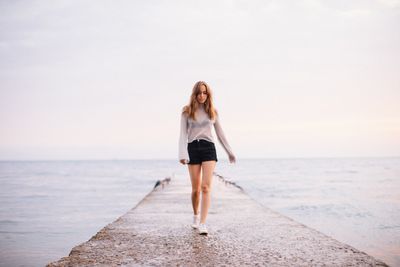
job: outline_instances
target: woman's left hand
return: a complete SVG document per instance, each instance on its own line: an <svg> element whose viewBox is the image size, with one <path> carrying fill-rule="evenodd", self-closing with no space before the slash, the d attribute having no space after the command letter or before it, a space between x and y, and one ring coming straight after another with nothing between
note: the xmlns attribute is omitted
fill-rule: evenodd
<svg viewBox="0 0 400 267"><path fill-rule="evenodd" d="M230 156L229 154L229 159L230 163L235 163L236 162L236 158L232 153Z"/></svg>

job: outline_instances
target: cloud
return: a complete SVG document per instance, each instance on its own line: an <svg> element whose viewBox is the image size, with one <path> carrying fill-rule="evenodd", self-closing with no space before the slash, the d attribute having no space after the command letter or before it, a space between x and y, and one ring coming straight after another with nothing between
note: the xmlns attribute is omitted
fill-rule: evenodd
<svg viewBox="0 0 400 267"><path fill-rule="evenodd" d="M388 7L393 8L399 8L400 6L400 0L378 0L378 2Z"/></svg>
<svg viewBox="0 0 400 267"><path fill-rule="evenodd" d="M371 15L372 13L372 11L368 9L360 9L356 8L356 9L345 10L343 11L339 11L339 15L350 18L359 17L367 17Z"/></svg>

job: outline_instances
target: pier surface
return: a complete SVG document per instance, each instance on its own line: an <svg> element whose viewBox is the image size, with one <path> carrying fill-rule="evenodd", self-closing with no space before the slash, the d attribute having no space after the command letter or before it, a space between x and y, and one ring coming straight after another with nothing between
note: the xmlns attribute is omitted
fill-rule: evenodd
<svg viewBox="0 0 400 267"><path fill-rule="evenodd" d="M170 181L164 180L136 206L113 222L107 225L89 240L73 248L68 256L47 265L52 266L215 266L389 266L365 253L263 206L255 201L238 187L216 174L213 180L211 191L211 204L206 222L209 236L199 235L197 229L191 229L192 215L190 178L182 176L174 176Z"/></svg>

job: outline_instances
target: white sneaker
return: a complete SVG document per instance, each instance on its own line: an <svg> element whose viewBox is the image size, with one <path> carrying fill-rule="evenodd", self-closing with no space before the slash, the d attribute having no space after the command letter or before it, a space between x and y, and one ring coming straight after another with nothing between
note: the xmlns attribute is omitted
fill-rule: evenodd
<svg viewBox="0 0 400 267"><path fill-rule="evenodd" d="M200 216L199 214L197 215L193 215L193 222L191 226L194 228L198 228L199 226L200 220Z"/></svg>
<svg viewBox="0 0 400 267"><path fill-rule="evenodd" d="M207 235L208 233L206 226L206 224L200 223L199 226L199 234L202 235Z"/></svg>

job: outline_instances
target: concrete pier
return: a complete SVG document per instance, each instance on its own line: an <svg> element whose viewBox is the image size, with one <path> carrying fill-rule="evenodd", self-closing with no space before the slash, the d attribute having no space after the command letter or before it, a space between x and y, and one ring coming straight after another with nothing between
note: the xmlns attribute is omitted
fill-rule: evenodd
<svg viewBox="0 0 400 267"><path fill-rule="evenodd" d="M190 225L192 221L191 188L189 177L178 176L163 180L136 206L113 222L107 225L89 240L73 248L68 256L46 266L54 266L219 266L389 266L365 253L263 206L252 199L239 187L216 174L213 180L211 191L211 204L207 220L208 236L199 235L197 229L192 229Z"/></svg>

